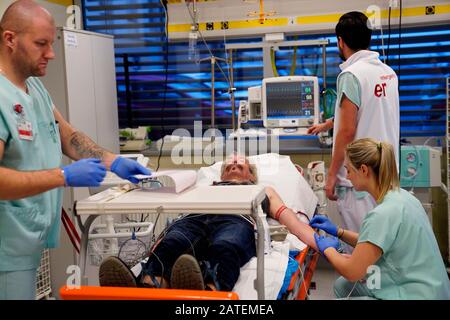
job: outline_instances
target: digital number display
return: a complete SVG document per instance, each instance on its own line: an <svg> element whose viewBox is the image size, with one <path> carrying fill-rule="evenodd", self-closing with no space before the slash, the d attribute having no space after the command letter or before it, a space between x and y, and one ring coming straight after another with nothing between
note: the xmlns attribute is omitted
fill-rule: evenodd
<svg viewBox="0 0 450 320"><path fill-rule="evenodd" d="M307 81L297 82L291 81L293 82L284 82L266 83L266 96L267 118L297 118L314 116L314 81Z"/></svg>

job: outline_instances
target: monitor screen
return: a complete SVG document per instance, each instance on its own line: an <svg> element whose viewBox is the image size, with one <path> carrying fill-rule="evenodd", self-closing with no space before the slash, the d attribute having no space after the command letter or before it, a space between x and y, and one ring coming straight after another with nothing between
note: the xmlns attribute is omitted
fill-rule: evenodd
<svg viewBox="0 0 450 320"><path fill-rule="evenodd" d="M267 119L286 118L307 118L314 115L314 81L302 81L300 82L293 81L289 82L275 82L266 84Z"/></svg>
<svg viewBox="0 0 450 320"><path fill-rule="evenodd" d="M264 126L268 128L277 128L298 127L306 128L318 122L319 112L319 99L318 78L311 76L285 76L283 77L267 78L263 79L262 88L262 105Z"/></svg>

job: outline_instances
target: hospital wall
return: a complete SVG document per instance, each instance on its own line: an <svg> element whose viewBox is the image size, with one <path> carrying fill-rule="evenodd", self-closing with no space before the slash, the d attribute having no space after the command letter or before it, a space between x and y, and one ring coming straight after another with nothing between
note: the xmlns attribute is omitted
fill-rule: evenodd
<svg viewBox="0 0 450 320"><path fill-rule="evenodd" d="M392 3L391 18L392 27L397 27L399 19L400 0L348 0L344 1L324 0L320 1L312 0L285 0L281 1L269 0L264 1L264 12L269 15L263 21L258 21L259 7L259 1L245 2L241 0L214 1L206 1L198 0L197 5L197 20L205 38L212 37L221 38L233 36L252 36L275 32L298 33L332 32L339 18L343 13L356 10L361 11L387 27L389 3ZM433 24L447 22L450 18L450 6L448 1L442 0L433 1L427 0L410 0L402 2L402 25ZM185 3L180 1L169 1L168 11L169 15L169 38L174 39L186 39L189 33L192 20L187 10ZM226 22L225 28L221 22ZM209 23L208 29L205 24ZM434 7L434 11L430 8Z"/></svg>

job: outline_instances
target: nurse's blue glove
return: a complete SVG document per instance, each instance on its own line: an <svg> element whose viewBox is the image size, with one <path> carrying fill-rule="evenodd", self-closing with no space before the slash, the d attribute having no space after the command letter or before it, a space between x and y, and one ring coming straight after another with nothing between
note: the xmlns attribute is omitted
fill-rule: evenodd
<svg viewBox="0 0 450 320"><path fill-rule="evenodd" d="M118 157L112 162L110 170L123 179L126 179L136 184L140 181L132 176L141 174L144 175L151 175L151 171L141 165L137 162L133 160L126 158L122 157Z"/></svg>
<svg viewBox="0 0 450 320"><path fill-rule="evenodd" d="M310 227L317 228L326 232L331 235L335 236L336 238L338 231L338 230L337 226L330 221L326 216L322 215L318 215L314 216L310 223Z"/></svg>
<svg viewBox="0 0 450 320"><path fill-rule="evenodd" d="M331 247L336 249L336 251L338 251L340 243L338 239L335 237L320 236L316 233L314 233L314 236L316 244L320 252L324 255L324 251L329 248Z"/></svg>
<svg viewBox="0 0 450 320"><path fill-rule="evenodd" d="M92 158L88 158L77 161L63 168L64 173L65 185L75 187L98 187L103 180L106 174L106 168L101 162L101 160Z"/></svg>

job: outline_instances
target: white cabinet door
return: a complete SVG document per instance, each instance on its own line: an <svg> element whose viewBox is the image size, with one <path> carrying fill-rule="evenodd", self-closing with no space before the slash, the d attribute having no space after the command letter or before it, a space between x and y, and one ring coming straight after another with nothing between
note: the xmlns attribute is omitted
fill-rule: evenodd
<svg viewBox="0 0 450 320"><path fill-rule="evenodd" d="M93 71L95 90L96 121L98 144L101 146L114 153L120 153L119 140L119 129L118 114L116 80L115 60L114 51L114 42L112 38L101 36L94 36L91 38L92 44Z"/></svg>
<svg viewBox="0 0 450 320"><path fill-rule="evenodd" d="M88 34L65 30L63 32L63 42L65 54L66 80L66 84L68 107L68 119L72 126L78 129L90 137L93 141L97 142L97 127L94 73L93 74L94 65L92 57L92 36Z"/></svg>

